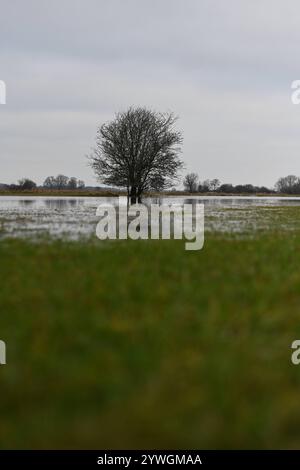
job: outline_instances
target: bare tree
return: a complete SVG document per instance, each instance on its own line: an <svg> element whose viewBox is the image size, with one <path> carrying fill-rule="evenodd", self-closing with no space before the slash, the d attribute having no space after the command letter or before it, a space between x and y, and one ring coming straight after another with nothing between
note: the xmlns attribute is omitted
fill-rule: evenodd
<svg viewBox="0 0 300 470"><path fill-rule="evenodd" d="M289 176L279 178L275 185L275 188L277 192L290 194L298 194L300 191L300 178L294 175L287 175Z"/></svg>
<svg viewBox="0 0 300 470"><path fill-rule="evenodd" d="M69 178L67 176L60 174L56 177L56 185L57 189L66 189L68 185Z"/></svg>
<svg viewBox="0 0 300 470"><path fill-rule="evenodd" d="M18 183L20 187L20 189L25 190L30 190L35 189L37 185L36 184L35 182L27 178L24 178L20 180L19 179Z"/></svg>
<svg viewBox="0 0 300 470"><path fill-rule="evenodd" d="M217 191L220 185L220 181L216 178L211 180L210 181L210 190L213 191Z"/></svg>
<svg viewBox="0 0 300 470"><path fill-rule="evenodd" d="M71 177L70 179L69 177L68 184L68 189L77 189L77 178L75 177Z"/></svg>
<svg viewBox="0 0 300 470"><path fill-rule="evenodd" d="M186 175L183 182L185 190L191 193L195 192L197 191L198 183L198 175L195 173L190 173Z"/></svg>
<svg viewBox="0 0 300 470"><path fill-rule="evenodd" d="M43 184L43 188L44 187L48 189L51 189L56 188L56 178L53 176L48 176L45 180Z"/></svg>
<svg viewBox="0 0 300 470"><path fill-rule="evenodd" d="M79 189L83 189L85 188L85 184L83 180L79 179L77 182L77 188Z"/></svg>
<svg viewBox="0 0 300 470"><path fill-rule="evenodd" d="M132 203L140 200L143 193L150 190L161 190L172 186L178 177L178 172L184 165L179 157L182 134L174 129L174 125L177 119L172 113L159 113L140 107L138 108L129 108L126 112L118 113L113 121L104 124L98 129L96 139L96 146L89 157L90 164L100 181L105 184L126 188Z"/></svg>

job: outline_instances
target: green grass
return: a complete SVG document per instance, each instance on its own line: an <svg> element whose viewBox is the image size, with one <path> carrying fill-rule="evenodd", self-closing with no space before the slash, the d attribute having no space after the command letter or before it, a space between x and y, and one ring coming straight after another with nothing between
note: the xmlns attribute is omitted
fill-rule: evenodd
<svg viewBox="0 0 300 470"><path fill-rule="evenodd" d="M208 234L203 251L187 253L181 241L157 241L90 243L53 242L34 243L18 240L3 240L0 245L0 337L7 343L7 365L0 367L0 447L5 448L284 448L300 447L300 368L291 364L291 342L300 337L299 307L300 303L300 232L261 234L253 239L235 240Z"/></svg>

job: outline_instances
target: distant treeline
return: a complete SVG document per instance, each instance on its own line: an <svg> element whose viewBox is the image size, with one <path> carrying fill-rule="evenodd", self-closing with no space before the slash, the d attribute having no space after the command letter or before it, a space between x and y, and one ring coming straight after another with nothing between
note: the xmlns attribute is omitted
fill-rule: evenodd
<svg viewBox="0 0 300 470"><path fill-rule="evenodd" d="M47 177L43 183L43 187L49 189L81 189L85 188L85 183L81 180L74 177L69 177L59 174L61 175L55 176L57 177L51 176Z"/></svg>
<svg viewBox="0 0 300 470"><path fill-rule="evenodd" d="M236 185L228 184L221 184L220 180L216 178L211 180L207 179L201 182L196 173L189 173L184 178L183 183L185 191L191 193L203 193L214 192L228 194L269 194L275 192L285 194L300 194L300 177L293 175L289 175L285 177L281 177L276 183L274 189L263 186L255 186L251 184L240 184ZM18 181L18 184L0 184L0 190L15 191L31 191L40 189L51 190L81 190L85 189L104 190L115 190L114 188L96 187L90 187L86 188L84 181L75 177L69 177L60 174L55 177L50 175L44 181L42 186L38 186L34 181L28 178L24 178ZM175 187L171 192L176 191Z"/></svg>
<svg viewBox="0 0 300 470"><path fill-rule="evenodd" d="M298 177L294 175L288 175L288 176L280 178L275 185L275 188L277 192L288 194L300 194L300 177Z"/></svg>
<svg viewBox="0 0 300 470"><path fill-rule="evenodd" d="M183 183L185 191L192 193L197 193L195 192L204 193L210 192L229 193L247 193L251 194L258 193L265 193L267 194L275 191L264 186L255 186L251 184L241 184L237 185L227 184L221 184L220 180L216 179L200 181L198 175L195 173L190 173L185 176Z"/></svg>
<svg viewBox="0 0 300 470"><path fill-rule="evenodd" d="M18 184L2 185L1 184L1 188L13 191L31 191L39 188L50 189L68 190L83 189L85 188L85 182L75 177L69 177L60 174L55 177L54 176L50 176L46 178L42 186L38 187L36 183L32 180L28 178L24 178L18 181Z"/></svg>

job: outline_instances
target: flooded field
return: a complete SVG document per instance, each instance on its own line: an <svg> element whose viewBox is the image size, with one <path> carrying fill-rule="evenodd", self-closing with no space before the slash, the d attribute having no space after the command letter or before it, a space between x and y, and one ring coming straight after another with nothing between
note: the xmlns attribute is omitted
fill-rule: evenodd
<svg viewBox="0 0 300 470"><path fill-rule="evenodd" d="M6 196L0 198L0 237L17 237L34 238L45 235L57 238L76 239L91 237L95 236L95 229L99 218L96 214L96 210L99 205L113 204L117 206L119 202L118 198L76 197L72 198L64 197L32 197ZM205 231L240 234L250 234L257 231L263 231L271 229L286 230L295 230L300 228L300 198L286 197L282 198L272 197L193 197L188 198L174 197L155 199L145 198L142 202L148 205L154 203L173 205L181 205L189 203L205 205ZM127 205L126 197L120 197L120 204Z"/></svg>

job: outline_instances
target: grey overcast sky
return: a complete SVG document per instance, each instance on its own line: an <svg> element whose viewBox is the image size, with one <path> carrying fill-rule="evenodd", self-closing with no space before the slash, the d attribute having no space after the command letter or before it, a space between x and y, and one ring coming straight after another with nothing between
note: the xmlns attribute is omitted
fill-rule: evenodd
<svg viewBox="0 0 300 470"><path fill-rule="evenodd" d="M7 84L7 105L0 105L0 183L16 182L20 177L29 177L40 183L49 175L61 173L82 178L88 184L97 184L92 171L87 165L85 155L93 145L97 126L113 117L115 112L131 105L144 105L160 111L172 111L179 115L178 126L184 133L183 157L188 171L196 171L202 179L218 177L222 182L273 185L278 177L292 173L300 176L300 105L291 105L291 82L300 78L300 19L299 0L25 0L0 0L0 78Z"/></svg>

